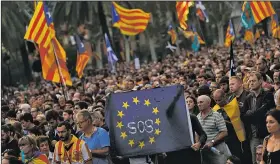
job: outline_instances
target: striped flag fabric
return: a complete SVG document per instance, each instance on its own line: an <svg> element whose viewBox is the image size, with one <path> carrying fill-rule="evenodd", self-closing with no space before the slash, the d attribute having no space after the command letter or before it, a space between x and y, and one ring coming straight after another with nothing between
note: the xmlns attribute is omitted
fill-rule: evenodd
<svg viewBox="0 0 280 164"><path fill-rule="evenodd" d="M176 44L175 43L177 39L177 35L175 29L173 29L172 25L169 25L168 32L168 33L171 37L171 40L172 44Z"/></svg>
<svg viewBox="0 0 280 164"><path fill-rule="evenodd" d="M48 12L48 7L45 2L39 1L41 2L37 2L36 8L25 35L24 39L33 41L39 45L39 50L42 67L43 78L46 80L58 83L62 82L65 85L72 85L72 81L66 65L66 54L63 48L55 36L55 32L54 27L53 20L49 11Z"/></svg>
<svg viewBox="0 0 280 164"><path fill-rule="evenodd" d="M280 39L280 28L277 14L274 14L271 18L271 27L272 35L275 39L276 38Z"/></svg>
<svg viewBox="0 0 280 164"><path fill-rule="evenodd" d="M229 47L230 46L232 41L234 40L235 36L235 35L232 22L230 19L226 34L225 43L224 45L227 47Z"/></svg>
<svg viewBox="0 0 280 164"><path fill-rule="evenodd" d="M121 6L114 2L112 4L112 20L113 26L119 28L122 34L132 36L136 35L142 32L146 29L150 19L151 15L150 13L147 13L140 9L127 9Z"/></svg>
<svg viewBox="0 0 280 164"><path fill-rule="evenodd" d="M193 37L194 35L195 34L191 31L185 31L180 28L178 29L182 32L186 39L187 37L187 39Z"/></svg>
<svg viewBox="0 0 280 164"><path fill-rule="evenodd" d="M84 43L81 41L80 36L76 35L75 38L76 38L77 48L77 54L76 71L77 73L79 78L81 78L83 74L83 71L87 64L90 58L89 54L86 49Z"/></svg>
<svg viewBox="0 0 280 164"><path fill-rule="evenodd" d="M270 1L253 1L249 2L250 4L250 5L255 22L256 23L258 23L264 19L275 14L275 12Z"/></svg>
<svg viewBox="0 0 280 164"><path fill-rule="evenodd" d="M113 51L112 47L111 46L110 42L106 33L105 34L105 39L107 54L108 59L108 63L111 64L111 67L114 72L115 66L114 68L114 63L118 61L118 59L114 52Z"/></svg>
<svg viewBox="0 0 280 164"><path fill-rule="evenodd" d="M190 8L193 4L194 6L194 2L190 1L179 1L181 2L176 2L176 9L178 18L180 25L180 26L183 30L187 30L188 26L187 26L186 22L188 18L189 10L189 6Z"/></svg>
<svg viewBox="0 0 280 164"><path fill-rule="evenodd" d="M209 22L209 18L207 13L206 10L205 6L203 5L201 1L197 1L196 4L196 14L202 22L203 21L204 21L208 23Z"/></svg>

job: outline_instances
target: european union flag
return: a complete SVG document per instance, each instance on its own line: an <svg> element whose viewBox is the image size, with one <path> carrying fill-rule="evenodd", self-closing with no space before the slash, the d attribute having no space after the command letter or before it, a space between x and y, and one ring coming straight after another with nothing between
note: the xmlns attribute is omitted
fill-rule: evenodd
<svg viewBox="0 0 280 164"><path fill-rule="evenodd" d="M193 141L190 119L188 112L186 109L183 86L179 85L160 88L153 89L111 94L107 99L106 108L106 123L109 127L111 145L117 156L129 157L133 156L154 154L158 153L174 151L188 147L192 145Z"/></svg>

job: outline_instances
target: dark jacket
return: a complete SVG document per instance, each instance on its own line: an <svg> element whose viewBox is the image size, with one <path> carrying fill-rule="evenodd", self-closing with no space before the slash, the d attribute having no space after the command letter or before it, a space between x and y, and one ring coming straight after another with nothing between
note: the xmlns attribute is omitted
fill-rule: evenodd
<svg viewBox="0 0 280 164"><path fill-rule="evenodd" d="M241 111L241 118L244 123L244 124L246 131L247 137L252 138L254 134L253 135L252 127L255 131L255 137L264 139L268 134L268 132L266 126L266 113L271 109L275 107L275 105L273 93L266 91L262 89L260 93L256 99L256 104L255 109L253 106L252 108L252 103L255 97L254 93L250 93L245 100L243 107Z"/></svg>

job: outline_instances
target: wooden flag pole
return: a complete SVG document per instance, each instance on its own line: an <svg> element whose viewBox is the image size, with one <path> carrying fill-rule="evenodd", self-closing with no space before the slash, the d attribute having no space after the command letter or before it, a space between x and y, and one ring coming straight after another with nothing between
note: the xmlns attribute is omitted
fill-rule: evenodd
<svg viewBox="0 0 280 164"><path fill-rule="evenodd" d="M61 69L59 63L55 48L54 46L53 39L51 39L51 43L54 53L55 58L59 73L60 78L60 82L62 86L63 93L66 100L70 99L69 98L67 92L65 95L66 84L64 78L63 78Z"/></svg>

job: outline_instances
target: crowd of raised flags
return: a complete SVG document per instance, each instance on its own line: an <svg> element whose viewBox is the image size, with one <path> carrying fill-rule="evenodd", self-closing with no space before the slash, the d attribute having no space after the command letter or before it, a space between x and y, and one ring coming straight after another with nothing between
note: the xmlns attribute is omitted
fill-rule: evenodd
<svg viewBox="0 0 280 164"><path fill-rule="evenodd" d="M56 38L53 20L45 2L40 1L35 3L35 11L24 37L27 40L35 42L38 46L42 65L43 78L46 80L64 84L64 86L68 85L72 85L71 77L66 66L66 54L63 48ZM244 40L253 45L254 41L260 37L260 33L257 28L255 35L253 31L253 27L267 17L271 17L271 26L272 36L276 38L280 38L280 29L277 15L269 1L246 2L246 0L242 6L241 24L246 30L244 36ZM112 1L112 21L113 27L119 28L120 32L124 35L133 36L145 31L151 19L151 13L147 13L140 9L127 9ZM180 2L176 2L176 8L179 24L178 30L187 38L191 38L192 42L191 48L196 52L199 50L200 44L205 44L205 41L198 34L194 24L188 26L187 22L189 13L192 6L196 7L196 14L201 21L209 22L209 18L205 7L201 1L194 2L192 1L182 1ZM85 47L82 39L78 35L74 38L77 44L77 58L76 69L78 77L81 78L85 67L90 58L89 53ZM106 33L105 32L106 51L107 51L109 67L113 70L118 59L114 52ZM225 46L228 48L235 38L235 30L232 22L230 19L229 22L225 37ZM168 46L176 45L177 35L175 28L170 24L167 32L170 36L172 45ZM124 59L124 54L120 56Z"/></svg>

